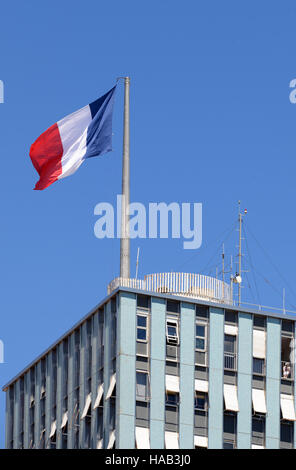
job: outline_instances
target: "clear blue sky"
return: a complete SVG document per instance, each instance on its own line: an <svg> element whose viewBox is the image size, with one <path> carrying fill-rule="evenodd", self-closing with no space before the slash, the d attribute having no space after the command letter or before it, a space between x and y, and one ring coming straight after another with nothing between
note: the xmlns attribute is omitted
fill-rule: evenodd
<svg viewBox="0 0 296 470"><path fill-rule="evenodd" d="M132 243L132 274L135 269L136 249L141 246L140 274L171 270L198 272L216 262L212 257L218 247L219 236L235 222L238 198L248 209L246 223L293 288L286 291L287 301L296 304L294 290L295 242L296 106L289 102L289 81L296 77L295 2L261 1L141 1L32 1L4 2L1 7L0 54L0 78L5 83L5 103L0 105L1 200L1 309L0 338L5 342L5 364L0 364L0 381L3 385L85 314L105 296L107 283L119 273L119 240L99 240L94 237L94 206L101 201L114 202L121 187L122 122L123 101L122 86L118 89L114 114L114 151L102 157L86 161L76 174L41 192L33 191L37 176L28 156L30 145L45 129L62 117L92 101L112 87L117 76L129 74L131 79L131 199L146 204L151 201L203 202L203 246L195 252L183 250L181 240L137 240ZM248 243L254 265L258 271L257 284L261 301L267 305L280 305L284 282L250 236ZM0 447L4 445L4 393L0 392ZM225 244L228 256L235 253L235 233ZM242 296L251 300L246 288ZM265 277L279 292L271 288Z"/></svg>

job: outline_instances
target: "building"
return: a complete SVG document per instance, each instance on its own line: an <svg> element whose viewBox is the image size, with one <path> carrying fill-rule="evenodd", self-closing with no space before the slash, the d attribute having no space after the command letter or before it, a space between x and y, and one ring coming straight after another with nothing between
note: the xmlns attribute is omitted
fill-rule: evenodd
<svg viewBox="0 0 296 470"><path fill-rule="evenodd" d="M75 326L13 379L3 388L7 396L6 419L6 448L153 448L294 448L296 436L295 427L295 386L294 357L295 317L280 313L247 309L233 305L231 287L216 279L192 274L168 273L147 276L142 280L116 278L108 287L108 296Z"/></svg>

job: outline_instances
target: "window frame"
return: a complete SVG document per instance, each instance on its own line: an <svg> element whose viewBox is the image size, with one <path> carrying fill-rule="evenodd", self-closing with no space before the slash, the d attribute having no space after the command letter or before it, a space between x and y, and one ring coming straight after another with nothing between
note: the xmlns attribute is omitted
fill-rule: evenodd
<svg viewBox="0 0 296 470"><path fill-rule="evenodd" d="M197 320L195 326L195 351L205 353L207 352L208 334L208 332L207 323ZM203 336L198 336L196 333L196 327L198 326L203 326L205 330L205 335ZM202 339L204 342L204 349L198 348L196 346L196 340L198 339Z"/></svg>
<svg viewBox="0 0 296 470"><path fill-rule="evenodd" d="M137 316L136 333L136 341L142 343L146 343L146 345L149 341L149 317L148 313L140 312L137 311L136 316ZM145 327L141 326L138 325L138 317L142 317L145 318L146 322L146 326ZM146 339L142 339L138 338L138 330L144 330L145 332Z"/></svg>
<svg viewBox="0 0 296 470"><path fill-rule="evenodd" d="M170 318L166 318L166 338L167 344L179 345L179 324L178 319L168 317ZM168 331L168 327L170 326L174 327L173 326L173 324L176 329L176 335L169 335ZM170 322L172 325L168 325Z"/></svg>
<svg viewBox="0 0 296 470"><path fill-rule="evenodd" d="M195 390L194 403L194 407L195 411L199 411L204 412L206 413L208 410L208 394L204 392L196 391ZM197 405L197 401L198 397L202 397L203 400L204 398L204 406L203 408L199 408Z"/></svg>
<svg viewBox="0 0 296 470"><path fill-rule="evenodd" d="M150 399L150 375L148 371L136 369L136 401L144 402L148 402ZM137 394L137 389L138 385L137 380L137 374L141 374L146 376L145 393L145 397L138 395Z"/></svg>

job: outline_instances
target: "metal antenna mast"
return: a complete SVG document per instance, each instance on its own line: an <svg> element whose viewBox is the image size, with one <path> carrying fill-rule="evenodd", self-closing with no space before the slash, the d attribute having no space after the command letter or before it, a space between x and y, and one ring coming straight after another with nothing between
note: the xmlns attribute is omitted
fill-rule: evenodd
<svg viewBox="0 0 296 470"><path fill-rule="evenodd" d="M241 293L242 273L242 220L243 216L248 212L245 208L244 213L241 213L240 202L239 200L238 202L239 216L238 222L239 220L239 243L238 264L238 271L235 277L235 281L238 285L238 305L242 304L241 303Z"/></svg>
<svg viewBox="0 0 296 470"><path fill-rule="evenodd" d="M124 123L123 146L122 184L122 195L121 218L121 230L120 253L120 277L125 278L130 278L130 250L129 227L129 219L128 210L130 202L130 142L129 119L129 97L130 77L119 77L124 79L125 84L124 101Z"/></svg>
<svg viewBox="0 0 296 470"><path fill-rule="evenodd" d="M240 208L240 201L238 202L239 208L239 256L238 254L239 261L239 265L238 274L241 281L241 270L242 254L241 250L242 246L242 241L241 237L242 229L242 216ZM238 285L238 305L240 305L241 301L241 282L239 282Z"/></svg>

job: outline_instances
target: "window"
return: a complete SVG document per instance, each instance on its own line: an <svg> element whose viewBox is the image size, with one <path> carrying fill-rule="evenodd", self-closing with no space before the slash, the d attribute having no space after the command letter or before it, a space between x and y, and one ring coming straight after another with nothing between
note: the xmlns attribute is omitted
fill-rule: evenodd
<svg viewBox="0 0 296 470"><path fill-rule="evenodd" d="M142 401L146 401L149 397L149 376L147 372L136 371L136 400Z"/></svg>
<svg viewBox="0 0 296 470"><path fill-rule="evenodd" d="M178 415L179 411L179 394L177 393L166 393L165 415L166 432L167 431L177 431L178 423L179 419Z"/></svg>
<svg viewBox="0 0 296 470"><path fill-rule="evenodd" d="M234 434L236 433L236 414L232 413L224 413L224 431L225 433Z"/></svg>
<svg viewBox="0 0 296 470"><path fill-rule="evenodd" d="M166 396L166 405L173 406L177 406L179 403L179 394L175 393L167 393Z"/></svg>
<svg viewBox="0 0 296 470"><path fill-rule="evenodd" d="M292 334L293 334L294 328L294 322L292 321L286 320L282 320L282 331L288 332Z"/></svg>
<svg viewBox="0 0 296 470"><path fill-rule="evenodd" d="M265 436L265 416L255 414L252 418L252 443L256 445L259 445L264 446Z"/></svg>
<svg viewBox="0 0 296 470"><path fill-rule="evenodd" d="M225 412L224 415L224 423L223 428L224 432L223 441L223 448L235 448L236 438L237 417L236 413Z"/></svg>
<svg viewBox="0 0 296 470"><path fill-rule="evenodd" d="M137 341L143 342L147 342L147 336L148 338L147 331L147 316L137 314Z"/></svg>
<svg viewBox="0 0 296 470"><path fill-rule="evenodd" d="M236 352L235 349L236 337L233 335L227 335L226 333L224 340L224 350L226 353L230 353L233 354Z"/></svg>
<svg viewBox="0 0 296 470"><path fill-rule="evenodd" d="M236 336L232 335L225 334L224 337L224 368L230 370L235 370L236 368Z"/></svg>
<svg viewBox="0 0 296 470"><path fill-rule="evenodd" d="M177 344L179 343L178 324L178 321L173 319L168 319L166 323L166 329L167 341L168 343Z"/></svg>
<svg viewBox="0 0 296 470"><path fill-rule="evenodd" d="M264 329L266 324L266 317L257 315L254 315L253 322L253 326L257 328L260 328Z"/></svg>
<svg viewBox="0 0 296 470"><path fill-rule="evenodd" d="M196 350L203 352L207 351L206 350L206 328L207 328L205 324L197 323L196 326L196 342L195 346Z"/></svg>
<svg viewBox="0 0 296 470"><path fill-rule="evenodd" d="M207 320L208 316L208 307L206 306L201 305L197 305L196 308L196 317L201 318Z"/></svg>
<svg viewBox="0 0 296 470"><path fill-rule="evenodd" d="M237 313L232 311L226 311L225 314L225 322L236 324L237 322Z"/></svg>
<svg viewBox="0 0 296 470"><path fill-rule="evenodd" d="M150 307L150 297L143 295L139 295L138 293L137 298L137 307L143 308L145 309L149 309Z"/></svg>
<svg viewBox="0 0 296 470"><path fill-rule="evenodd" d="M207 396L205 393L201 393L199 392L195 394L195 410L197 410L206 411L207 407Z"/></svg>
<svg viewBox="0 0 296 470"><path fill-rule="evenodd" d="M167 312L175 313L179 313L179 302L172 300L167 300Z"/></svg>
<svg viewBox="0 0 296 470"><path fill-rule="evenodd" d="M235 447L235 443L232 441L230 441L224 440L223 445L223 449L234 449Z"/></svg>
<svg viewBox="0 0 296 470"><path fill-rule="evenodd" d="M257 358L253 357L253 374L260 375L264 375L265 371L265 363L264 359L260 358Z"/></svg>
<svg viewBox="0 0 296 470"><path fill-rule="evenodd" d="M293 348L294 344L293 335L288 333L284 334L282 332L281 341L281 375L282 379L290 380L294 377L293 370Z"/></svg>
<svg viewBox="0 0 296 470"><path fill-rule="evenodd" d="M293 428L294 426L292 422L288 422L282 421L280 427L280 442L290 446L288 447L292 447L293 441L293 434L294 436Z"/></svg>

